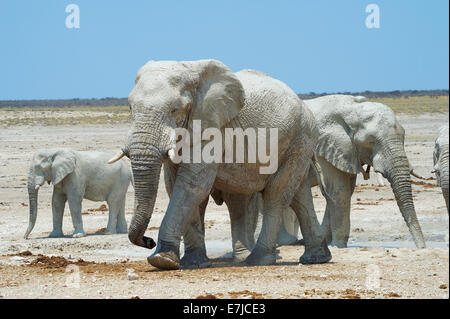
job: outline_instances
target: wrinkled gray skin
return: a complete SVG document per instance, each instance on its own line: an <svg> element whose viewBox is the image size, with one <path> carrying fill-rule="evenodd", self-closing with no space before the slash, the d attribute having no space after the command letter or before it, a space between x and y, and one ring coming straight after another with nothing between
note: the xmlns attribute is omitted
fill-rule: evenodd
<svg viewBox="0 0 450 319"><path fill-rule="evenodd" d="M123 160L112 165L107 164L108 159L111 158L111 154L96 152L80 152L65 148L40 150L35 153L32 158L28 178L28 189L30 214L29 225L24 237L27 238L36 223L37 211L38 189L46 182L53 184L52 206L53 228L50 237L63 237L62 224L65 205L68 202L74 228L73 237L80 237L85 236L82 220L82 202L83 198L95 201L106 201L109 208L109 219L105 233L127 233L127 224L125 218L125 199L127 190L132 177L131 170L128 164Z"/></svg>
<svg viewBox="0 0 450 319"><path fill-rule="evenodd" d="M364 173L366 180L368 172L362 170L362 165L369 165L389 181L401 213L417 247L421 248L425 247L425 241L416 214L412 197L410 173L414 174L407 159L404 147L405 131L390 108L380 103L368 102L362 97L355 97L348 95L331 95L304 101L314 114L319 128L320 134L317 150L318 160L325 178L325 188L333 200L328 200L322 227L326 234L329 245L346 248L350 232L350 209L351 197L355 188L357 173ZM310 174L310 181L311 187L317 185L315 177ZM307 205L312 206L312 202Z"/></svg>
<svg viewBox="0 0 450 319"><path fill-rule="evenodd" d="M434 171L436 175L438 184L442 188L442 192L446 203L448 213L449 211L449 129L448 125L439 129L439 133L437 138L435 142L435 146L433 154L434 166Z"/></svg>
<svg viewBox="0 0 450 319"><path fill-rule="evenodd" d="M195 228L185 226L192 223L201 225L201 214L212 188L228 194L247 195L263 191L264 208L262 229L255 247L246 260L248 264L271 264L275 262L276 239L281 213L291 202L308 169L308 164L317 141L317 131L313 118L297 95L283 83L259 72L246 70L233 74L227 66L215 60L202 60L185 62L167 61L149 62L139 70L135 82L135 86L129 96L133 120L132 128L122 153L130 158L135 182L135 211L128 232L130 241L138 246L152 248L153 240L144 236L154 208L161 166L164 162L166 184L170 197L169 205L160 227L156 252L147 258L149 263L160 269L180 269L179 247L182 234L186 245L185 264L200 264L207 259L206 254L195 249L198 242L204 242L200 231L190 231ZM175 148L175 127L183 127L192 132L193 120L202 120L202 129L214 127L222 130L226 127L257 128L278 128L278 168L274 174L260 174L259 168L267 165L261 163L247 164L191 163L182 163L175 165L168 159ZM331 257L323 252L327 245L322 242L314 242L302 258L307 262ZM307 222L320 230L315 216L306 216ZM305 235L305 241L310 243L314 240Z"/></svg>

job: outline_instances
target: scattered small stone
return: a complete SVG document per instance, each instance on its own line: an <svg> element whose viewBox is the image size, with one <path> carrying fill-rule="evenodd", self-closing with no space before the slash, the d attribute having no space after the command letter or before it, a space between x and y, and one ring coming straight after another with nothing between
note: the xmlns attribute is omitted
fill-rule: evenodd
<svg viewBox="0 0 450 319"><path fill-rule="evenodd" d="M9 258L11 259L9 260L16 261L22 261L26 258L19 256L14 256Z"/></svg>
<svg viewBox="0 0 450 319"><path fill-rule="evenodd" d="M384 296L391 297L399 298L402 297L400 294L392 292L389 293Z"/></svg>
<svg viewBox="0 0 450 319"><path fill-rule="evenodd" d="M446 284L442 284L438 287L441 289L447 289L448 286Z"/></svg>
<svg viewBox="0 0 450 319"><path fill-rule="evenodd" d="M134 269L127 269L127 280L131 281L136 280L140 279L139 278L139 277L134 271Z"/></svg>

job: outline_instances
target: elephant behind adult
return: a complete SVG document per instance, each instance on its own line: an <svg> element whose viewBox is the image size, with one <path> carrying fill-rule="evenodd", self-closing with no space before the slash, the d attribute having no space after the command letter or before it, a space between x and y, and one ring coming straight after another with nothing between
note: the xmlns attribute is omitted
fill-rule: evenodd
<svg viewBox="0 0 450 319"><path fill-rule="evenodd" d="M68 202L74 228L73 237L80 237L86 235L83 228L81 207L83 198L95 201L107 201L109 209L109 218L105 233L127 233L127 224L125 218L125 198L128 187L132 179L130 167L124 160L112 165L106 164L112 154L99 152L80 152L66 148L57 149L45 149L35 152L32 158L28 178L28 188L30 215L29 224L24 237L27 238L35 224L37 216L37 208L38 190L45 182L53 184L52 204L53 230L49 237L63 237L62 226L65 204Z"/></svg>
<svg viewBox="0 0 450 319"><path fill-rule="evenodd" d="M434 151L433 153L434 171L436 175L438 184L441 187L444 199L445 199L448 213L449 211L449 128L448 124L439 129L438 137L436 138Z"/></svg>
<svg viewBox="0 0 450 319"><path fill-rule="evenodd" d="M330 95L304 101L308 108L313 112L317 122L320 134L317 150L318 160L325 178L325 186L333 201L328 201L322 226L328 235L329 243L338 247L347 247L350 230L350 202L355 186L357 174L363 172L362 165L369 165L389 181L401 213L417 247L421 248L425 247L425 241L415 211L412 195L410 174L415 174L410 166L404 147L405 131L395 116L394 112L384 104L372 102L366 102L364 98L347 95Z"/></svg>
<svg viewBox="0 0 450 319"><path fill-rule="evenodd" d="M269 264L275 262L276 237L279 224L279 215L290 203L298 186L302 183L317 141L317 130L312 116L294 92L281 82L259 72L247 70L234 74L223 64L214 60L201 60L184 62L168 61L150 62L140 69L136 77L135 86L129 97L132 112L133 124L126 144L118 158L125 155L131 159L135 185L136 203L135 212L129 228L129 240L139 246L150 248L152 240L144 235L153 211L162 163L172 162L176 146L175 128L182 127L188 130L192 136L194 120L201 120L201 129L216 128L223 132L225 128L261 129L278 128L278 144L275 150L279 161L271 174L261 174L260 169L268 166L258 160L254 163L248 163L248 159L242 163L195 163L191 153L189 160L173 166L170 202L160 228L157 249L148 259L151 265L164 269L176 269L180 268L179 247L184 228L214 188L227 193L250 194L264 190L264 215L262 229L254 250L246 260L251 264ZM321 241L304 237L306 241L314 242L306 256L317 255L329 261L330 255L323 252L328 249ZM310 228L317 228L318 220L308 220ZM245 154L248 154L248 142L245 146Z"/></svg>

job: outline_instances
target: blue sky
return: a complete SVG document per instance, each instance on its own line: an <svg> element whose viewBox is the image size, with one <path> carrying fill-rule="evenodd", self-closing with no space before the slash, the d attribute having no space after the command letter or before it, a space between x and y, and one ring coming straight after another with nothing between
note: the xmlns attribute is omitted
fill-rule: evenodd
<svg viewBox="0 0 450 319"><path fill-rule="evenodd" d="M419 1L393 0L343 0L287 1L236 0L168 1L45 0L39 1L9 0L0 2L0 99L29 99L127 97L132 88L137 70L149 60L192 60L210 58L221 60L235 72L245 68L257 69L285 82L297 93L357 91L371 90L378 91L412 89L449 89L449 4L447 0ZM368 29L365 24L367 14L364 9L372 2L380 7L380 29ZM66 29L66 6L73 3L80 7L80 29Z"/></svg>

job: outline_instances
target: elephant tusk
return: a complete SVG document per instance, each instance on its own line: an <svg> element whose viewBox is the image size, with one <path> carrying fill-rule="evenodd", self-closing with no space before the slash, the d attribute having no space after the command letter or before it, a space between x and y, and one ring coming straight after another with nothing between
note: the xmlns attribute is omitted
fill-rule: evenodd
<svg viewBox="0 0 450 319"><path fill-rule="evenodd" d="M419 179L425 180L429 180L429 178L426 178L420 175L413 171L415 170L411 169L410 174L415 177Z"/></svg>
<svg viewBox="0 0 450 319"><path fill-rule="evenodd" d="M110 159L107 163L110 164L112 164L118 161L123 157L125 156L124 152L122 151L114 157Z"/></svg>
<svg viewBox="0 0 450 319"><path fill-rule="evenodd" d="M385 185L382 174L381 174L377 172L376 174L378 186L382 187L386 186Z"/></svg>
<svg viewBox="0 0 450 319"><path fill-rule="evenodd" d="M37 191L40 187L42 185L35 185L35 190Z"/></svg>
<svg viewBox="0 0 450 319"><path fill-rule="evenodd" d="M172 162L175 158L175 151L174 149L170 149L168 152L168 156Z"/></svg>
<svg viewBox="0 0 450 319"><path fill-rule="evenodd" d="M363 175L364 180L368 180L370 177L370 170L371 166L369 165L368 164L366 170L364 170L364 169L361 163L360 162L361 170L361 171Z"/></svg>

